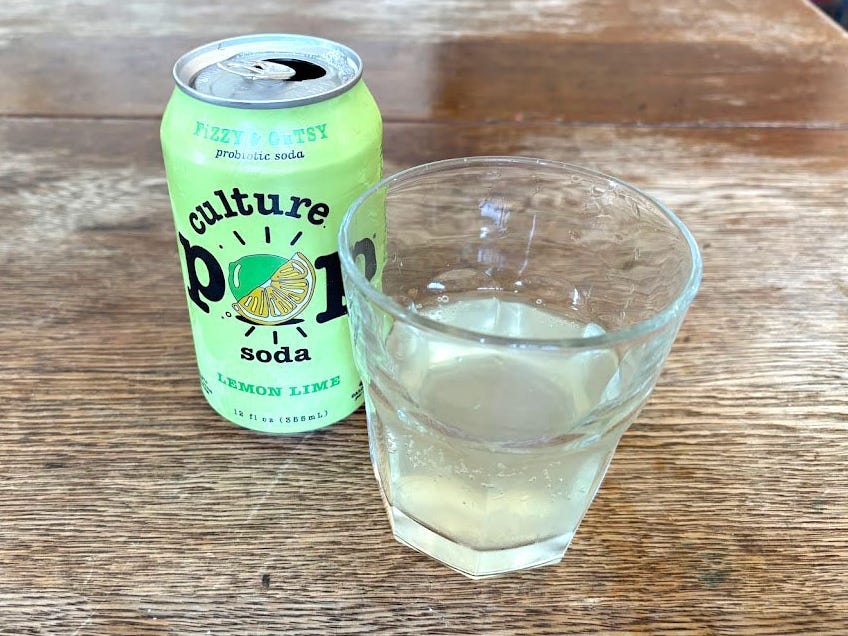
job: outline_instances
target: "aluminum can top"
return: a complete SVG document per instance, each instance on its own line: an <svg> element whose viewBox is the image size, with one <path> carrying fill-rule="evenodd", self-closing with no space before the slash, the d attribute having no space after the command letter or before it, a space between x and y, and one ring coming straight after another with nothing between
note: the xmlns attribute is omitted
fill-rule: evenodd
<svg viewBox="0 0 848 636"><path fill-rule="evenodd" d="M346 91L356 84L362 74L362 60L353 50L341 44L318 37L292 34L257 34L224 39L201 46L180 57L173 69L174 80L179 88L193 97L209 103L236 108L264 109L294 107L327 100Z"/></svg>

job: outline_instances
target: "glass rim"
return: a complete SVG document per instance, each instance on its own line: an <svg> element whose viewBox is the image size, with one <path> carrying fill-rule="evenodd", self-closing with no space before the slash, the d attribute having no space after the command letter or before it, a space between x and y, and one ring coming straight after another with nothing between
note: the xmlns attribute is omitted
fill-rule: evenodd
<svg viewBox="0 0 848 636"><path fill-rule="evenodd" d="M347 209L341 222L338 237L339 256L342 267L349 279L368 300L395 318L426 331L480 344L529 349L571 349L580 350L604 348L619 343L633 340L658 330L686 311L697 293L702 277L702 260L696 241L684 223L660 201L633 185L603 173L565 162L521 156L493 156L464 157L430 162L405 169L384 178L360 194ZM629 325L594 336L544 339L508 337L452 326L427 317L404 306L372 286L359 270L349 249L349 230L352 219L365 202L379 190L410 181L417 177L462 167L481 166L517 166L535 166L558 169L564 172L608 180L641 197L654 206L677 229L689 248L691 267L688 280L676 297L659 311L649 317Z"/></svg>

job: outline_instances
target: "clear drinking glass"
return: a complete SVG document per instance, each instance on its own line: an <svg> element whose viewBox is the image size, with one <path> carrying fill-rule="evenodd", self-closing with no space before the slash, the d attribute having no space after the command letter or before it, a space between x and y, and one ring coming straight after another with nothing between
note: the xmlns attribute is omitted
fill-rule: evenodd
<svg viewBox="0 0 848 636"><path fill-rule="evenodd" d="M365 389L371 457L396 539L475 579L560 561L601 482L619 440L649 396L700 281L701 261L695 241L682 223L658 201L617 179L567 164L520 157L478 157L430 163L392 175L363 194L348 211L340 231L340 254L356 360Z"/></svg>

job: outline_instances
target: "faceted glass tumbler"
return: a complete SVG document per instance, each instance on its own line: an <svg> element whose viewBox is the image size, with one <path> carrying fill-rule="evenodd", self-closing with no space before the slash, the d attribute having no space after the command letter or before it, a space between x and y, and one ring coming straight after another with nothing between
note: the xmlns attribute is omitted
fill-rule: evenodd
<svg viewBox="0 0 848 636"><path fill-rule="evenodd" d="M647 400L701 279L701 262L696 243L684 225L659 201L616 179L571 165L521 157L476 157L425 164L391 176L364 193L347 212L340 233L340 257L356 361L365 390L371 458L396 539L476 579L560 561L599 487L620 438Z"/></svg>

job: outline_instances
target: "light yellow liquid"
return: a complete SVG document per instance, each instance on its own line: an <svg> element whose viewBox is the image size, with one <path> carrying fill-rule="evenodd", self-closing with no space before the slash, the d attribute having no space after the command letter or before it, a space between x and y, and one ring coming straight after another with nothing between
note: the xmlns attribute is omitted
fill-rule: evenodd
<svg viewBox="0 0 848 636"><path fill-rule="evenodd" d="M398 539L471 576L482 576L558 561L567 547L585 511L596 492L625 424L620 424L635 405L618 401L621 376L617 355L609 350L571 352L533 351L471 344L396 324L387 343L396 366L388 378L374 378L369 393L372 433L372 454ZM531 304L467 296L425 312L433 320L486 333L521 338L560 338L601 335L601 327L576 323ZM612 412L597 416L598 404L614 404Z"/></svg>

